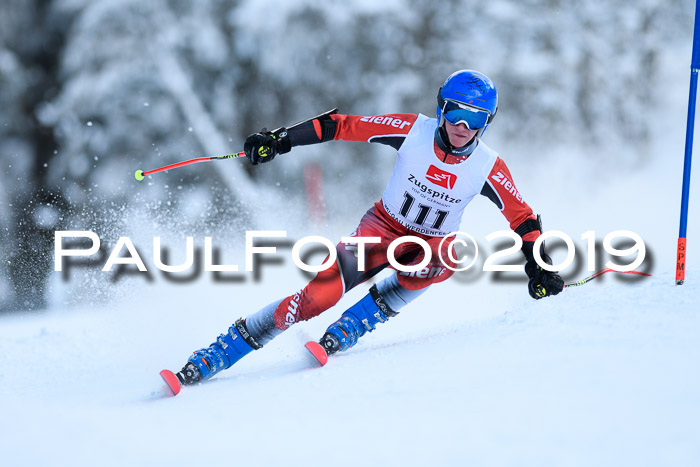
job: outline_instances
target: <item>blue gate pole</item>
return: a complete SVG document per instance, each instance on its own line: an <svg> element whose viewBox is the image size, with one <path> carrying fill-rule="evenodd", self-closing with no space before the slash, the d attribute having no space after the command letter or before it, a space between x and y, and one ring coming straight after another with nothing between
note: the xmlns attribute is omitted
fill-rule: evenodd
<svg viewBox="0 0 700 467"><path fill-rule="evenodd" d="M691 66L691 73L687 122L685 146L684 168L683 177L681 207L679 234L677 249L676 280L676 285L683 285L685 278L686 248L687 222L690 188L690 181L695 114L698 77L698 73L700 70L700 0L696 0L696 4Z"/></svg>

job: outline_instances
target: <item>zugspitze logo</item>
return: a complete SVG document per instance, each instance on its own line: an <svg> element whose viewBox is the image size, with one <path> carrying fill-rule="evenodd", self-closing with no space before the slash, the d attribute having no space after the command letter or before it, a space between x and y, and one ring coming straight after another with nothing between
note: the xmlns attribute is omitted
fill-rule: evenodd
<svg viewBox="0 0 700 467"><path fill-rule="evenodd" d="M453 189L457 178L457 176L451 173L442 170L438 168L431 164L426 174L426 178L431 182L439 186L449 189Z"/></svg>

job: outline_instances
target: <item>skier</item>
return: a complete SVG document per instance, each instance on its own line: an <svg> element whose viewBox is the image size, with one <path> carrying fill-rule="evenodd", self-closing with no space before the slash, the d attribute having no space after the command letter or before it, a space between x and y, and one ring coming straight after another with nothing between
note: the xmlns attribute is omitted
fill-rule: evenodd
<svg viewBox="0 0 700 467"><path fill-rule="evenodd" d="M425 268L413 274L398 272L371 287L368 294L344 312L338 320L329 326L319 343L327 355L350 348L367 332L396 315L400 309L426 291L431 284L444 281L454 273L439 260L448 257L439 246L444 237L458 230L465 207L478 194L484 195L494 202L509 222L511 228L522 237L529 294L536 299L562 292L564 282L557 273L544 270L533 259L533 243L541 233L541 224L515 187L508 168L499 155L484 144L481 137L495 116L498 102L497 91L492 81L482 73L470 70L460 70L449 76L438 91L436 118L404 113L365 117L338 114L336 109L286 128L252 134L245 141L244 150L253 165L272 161L276 155L288 152L294 147L336 140L382 143L394 147L398 152L395 168L382 197L362 218L352 237L381 237L381 243L337 243L337 260L333 266L321 272L300 291L266 306L244 319L239 319L209 347L195 351L177 377L181 384L194 384L230 367L248 353L261 347L295 323L313 318L336 304L346 292L370 278L388 266L387 249L392 240L405 236L420 237L430 246L432 258ZM425 253L419 245L408 241L396 248L394 255L400 264L415 265L424 259ZM365 268L359 271L357 252L362 245L365 250ZM552 264L542 247L541 256L547 263Z"/></svg>

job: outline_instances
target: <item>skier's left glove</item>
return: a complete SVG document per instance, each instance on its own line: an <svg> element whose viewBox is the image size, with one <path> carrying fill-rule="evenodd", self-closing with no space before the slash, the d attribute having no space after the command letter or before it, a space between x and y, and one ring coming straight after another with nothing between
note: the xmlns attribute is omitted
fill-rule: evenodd
<svg viewBox="0 0 700 467"><path fill-rule="evenodd" d="M286 128L283 127L273 131L268 131L265 127L259 132L248 136L244 144L244 152L254 166L260 163L265 163L273 160L276 155L286 153L291 150L291 142Z"/></svg>
<svg viewBox="0 0 700 467"><path fill-rule="evenodd" d="M555 272L545 270L538 265L533 258L526 263L525 268L526 273L529 279L528 286L528 290L531 297L535 299L540 299L552 295L556 295L562 291L564 287L564 280ZM545 255L544 261L551 265L551 260Z"/></svg>

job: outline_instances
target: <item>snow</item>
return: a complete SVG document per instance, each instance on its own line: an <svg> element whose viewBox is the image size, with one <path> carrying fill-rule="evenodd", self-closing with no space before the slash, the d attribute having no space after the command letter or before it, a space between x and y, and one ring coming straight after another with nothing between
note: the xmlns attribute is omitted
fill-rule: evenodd
<svg viewBox="0 0 700 467"><path fill-rule="evenodd" d="M195 346L209 342L217 330L224 331L227 313L187 307L183 293L142 304L135 299L114 310L87 310L2 320L0 347L3 356L0 404L5 419L13 424L0 441L8 465L164 465L171 462L209 464L226 457L238 465L301 465L318 462L352 466L363 459L370 464L501 465L691 465L700 445L696 421L700 415L700 379L695 367L700 355L700 316L691 304L699 297L697 282L675 287L668 272L628 287L609 281L566 291L555 299L533 302L514 289L498 298L446 283L444 293L473 295L464 309L432 310L430 293L389 325L364 338L355 348L334 358L324 369L307 369L302 344L325 327L304 322L216 379L170 398L161 396L157 373L164 365L175 369ZM488 316L475 319L470 310L488 306ZM432 314L450 315L429 323Z"/></svg>
<svg viewBox="0 0 700 467"><path fill-rule="evenodd" d="M589 29L572 9L546 10L544 20L509 23L531 7L503 1L489 3L485 20L473 22L469 48L458 40L443 48L444 15L425 23L425 6L407 9L398 2L331 2L315 13L330 26L319 29L311 8L306 22L293 22L300 10L287 5L262 22L243 21L273 2L241 2L224 23L234 28L227 33L190 26L217 23L219 8L211 1L168 22L161 6L108 0L85 9L62 56L62 73L73 79L37 110L42 123L56 128L64 143L49 165L52 179L91 172L90 180L62 184L67 201L77 206L86 199L112 223L100 225L77 207L68 229L96 229L106 244L123 235L132 238L153 274L121 277L99 271L102 264L73 269L70 281L51 274L47 312L0 314L0 449L2 466L90 465L295 465L655 466L700 464L700 312L700 262L697 176L692 184L686 285L673 286L690 50L690 20L679 23L652 10L659 2L646 2L638 15L627 15L636 4L627 1L615 14L594 3L580 8L602 12ZM611 274L538 302L529 297L521 274L509 282L484 273L460 274L435 287L349 351L333 357L324 369L310 368L303 343L319 337L341 312L366 293L367 285L355 288L322 317L300 324L207 383L167 398L158 371L179 369L193 350L206 346L236 319L304 286L307 280L291 263L287 247L281 264L264 266L260 280L241 272L241 280L222 283L205 274L177 284L153 269L150 246L155 235L171 248L170 265L183 262L183 238L196 232L196 247L210 234L221 251L220 264L242 264L243 224L213 186L240 183L242 166L220 165L206 177L156 179L133 189L133 169L198 153L216 153L254 126L274 125L283 112L304 118L346 99L346 112L428 111L434 108L434 91L417 100L458 63L493 72L503 83L503 108L485 140L506 159L521 194L543 216L545 229L567 232L584 255L583 233L594 229L597 241L616 229L633 230L645 240L648 256L642 268L654 276L640 279ZM255 229L289 230L289 238L322 234L333 240L350 233L389 177L394 156L389 148L376 149L370 164L367 146L336 143L301 149L279 158L272 169L240 189L242 200L254 195ZM329 226L306 226L294 176L308 160L322 161L329 190L354 196L334 196ZM483 237L508 226L488 200L478 198L468 207L462 228L479 240L484 256L494 250ZM19 181L31 168L30 144L9 134L2 142L9 159L6 180ZM369 28L368 44L347 39L345 13L361 6L352 25L392 10L400 21ZM258 56L260 89L232 91L250 67L219 70L216 66ZM0 48L0 72L13 72L8 84L18 88L28 75L10 49ZM653 81L630 65L631 57L653 51L659 46ZM150 47L162 53L169 40L191 45L196 61L173 55L154 60ZM618 92L592 87L607 72L639 82ZM559 30L550 59L530 36L545 35L555 24ZM260 91L277 87L289 101L258 102ZM35 213L38 224L50 228L57 214L42 205ZM440 42L420 41L404 31L438 30ZM598 140L583 138L584 109L597 115L590 131ZM663 83L663 102L639 98L656 84ZM0 215L6 220L15 201L1 189ZM568 281L589 275L581 264L562 271ZM152 8L160 41L156 41L142 8ZM11 282L0 276L0 297L10 294ZM76 10L91 2L71 0L60 4ZM200 81L205 64L218 79ZM260 193L260 187L275 184L286 191ZM366 62L358 57L358 47L372 50ZM644 144L631 140L636 133L649 133ZM238 109L267 112L238 117ZM391 83L394 92L370 92ZM178 107L193 120L180 122ZM596 269L611 258L601 253ZM217 109L208 122L205 106ZM581 58L596 51L592 65ZM653 27L642 29L645 14ZM492 42L499 30L504 42ZM290 27L270 28L277 21Z"/></svg>
<svg viewBox="0 0 700 467"><path fill-rule="evenodd" d="M264 269L262 280L222 287L203 278L187 284L170 284L156 276L155 285L106 283L119 297L104 306L1 318L0 333L0 409L6 424L0 442L6 465L163 465L171 462L208 464L225 459L236 465L307 465L311 463L415 465L691 465L700 458L700 376L695 368L700 357L700 315L694 305L700 297L700 256L690 245L686 285L674 286L675 212L655 211L655 219L643 218L648 195L638 190L639 203L628 205L624 193L651 180L673 187L678 168L657 162L628 176L624 184L594 183L589 196L562 210L560 201L543 196L550 188L520 187L548 211L545 222L572 235L584 229L596 229L599 238L613 228L637 230L654 256L653 277L629 282L611 273L549 299L534 301L527 296L524 283L497 282L485 274L470 280L458 277L434 287L390 322L364 338L352 350L334 357L324 369L310 369L302 343L319 337L327 325L367 290L361 286L347 294L336 307L314 320L300 324L211 381L169 399L157 374L161 368L179 369L191 351L208 344L237 318L303 286L306 280L289 261ZM492 219L496 211L487 203L475 203L469 219ZM572 192L583 192L592 182L583 176L573 178ZM672 206L679 193L669 190L653 195ZM698 231L698 216L691 216L690 232ZM484 229L500 226L486 222Z"/></svg>

